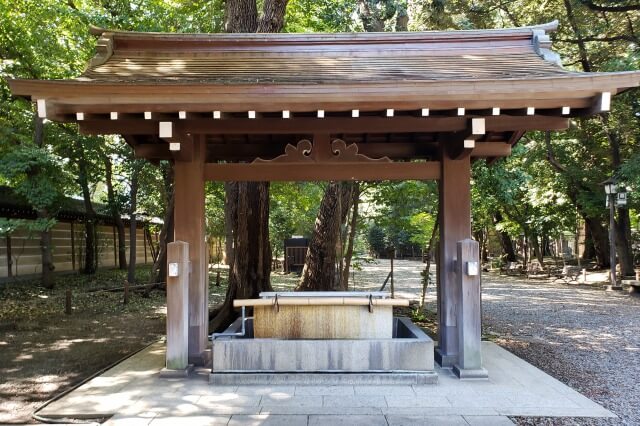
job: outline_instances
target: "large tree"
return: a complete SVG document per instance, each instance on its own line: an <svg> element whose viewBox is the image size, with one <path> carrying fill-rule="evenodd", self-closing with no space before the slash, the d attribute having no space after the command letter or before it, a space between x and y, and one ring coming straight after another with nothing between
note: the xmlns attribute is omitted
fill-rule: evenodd
<svg viewBox="0 0 640 426"><path fill-rule="evenodd" d="M297 290L308 291L346 290L347 283L342 280L341 271L336 265L338 247L343 247L343 241L341 229L348 215L353 198L354 182L331 182L328 186L320 205L313 232L305 258L305 263L302 274Z"/></svg>
<svg viewBox="0 0 640 426"><path fill-rule="evenodd" d="M269 182L231 182L225 185L226 195L225 208L230 209L225 216L230 221L228 225L231 231L226 236L232 236L233 246L229 274L229 283L225 300L221 308L217 310L210 324L211 329L216 330L227 325L236 315L232 302L237 298L256 298L261 291L271 290L270 278L272 261L269 237ZM282 29L288 0L264 0L261 14L259 14L256 0L227 0L225 4L225 31L231 33L278 32Z"/></svg>

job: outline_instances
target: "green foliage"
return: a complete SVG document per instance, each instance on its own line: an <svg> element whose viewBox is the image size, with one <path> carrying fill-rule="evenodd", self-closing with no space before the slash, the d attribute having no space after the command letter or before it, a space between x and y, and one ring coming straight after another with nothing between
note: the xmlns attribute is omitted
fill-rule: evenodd
<svg viewBox="0 0 640 426"><path fill-rule="evenodd" d="M26 145L19 145L4 154L0 160L0 173L9 184L14 188L15 192L27 199L32 206L37 210L52 209L62 198L62 189L67 182L68 176L60 171L63 160L45 149L28 144Z"/></svg>
<svg viewBox="0 0 640 426"><path fill-rule="evenodd" d="M367 238L370 250L378 256L384 254L388 249L387 239L383 228L374 224L375 225L370 226L368 231Z"/></svg>
<svg viewBox="0 0 640 426"><path fill-rule="evenodd" d="M355 24L353 17L357 5L355 1L351 0L289 0L285 22L285 26L284 31L293 33L298 32L346 32L355 30Z"/></svg>
<svg viewBox="0 0 640 426"><path fill-rule="evenodd" d="M300 235L306 237L310 237L313 231L315 218L324 192L324 186L316 183L302 182L273 182L270 188L270 205L269 228L272 251L274 256L282 254L284 239L289 238L293 235Z"/></svg>
<svg viewBox="0 0 640 426"><path fill-rule="evenodd" d="M438 207L438 197L435 182L406 181L404 182L383 182L372 184L367 188L365 196L367 208L363 209L363 217L370 222L369 241L371 250L379 254L383 253L377 240L372 240L372 229L376 239L380 230L384 236L385 249L394 248L400 250L408 250L413 246L419 249L424 247L431 235ZM372 243L377 245L375 249Z"/></svg>

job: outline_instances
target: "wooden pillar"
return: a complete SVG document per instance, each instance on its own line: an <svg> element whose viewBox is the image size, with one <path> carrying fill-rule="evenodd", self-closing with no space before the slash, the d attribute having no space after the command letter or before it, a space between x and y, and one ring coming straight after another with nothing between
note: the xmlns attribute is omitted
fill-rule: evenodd
<svg viewBox="0 0 640 426"><path fill-rule="evenodd" d="M443 367L451 367L457 362L459 349L457 322L457 313L460 301L460 292L456 284L455 260L457 255L457 242L471 237L470 182L470 155L458 160L452 160L443 146L441 157L441 174L439 184L440 235L439 254L438 315L439 320L438 337L438 347L436 351L436 361Z"/></svg>
<svg viewBox="0 0 640 426"><path fill-rule="evenodd" d="M479 246L478 242L470 239L465 239L457 243L457 257L456 266L457 286L460 290L460 302L457 314L457 321L459 348L458 360L453 367L454 372L460 379L479 379L488 377L487 371L482 367L481 346L481 310L480 265Z"/></svg>
<svg viewBox="0 0 640 426"><path fill-rule="evenodd" d="M167 267L168 273L167 280L167 336L166 359L166 367L160 375L170 377L178 375L187 375L193 366L189 364L188 340L189 328L188 320L189 314L189 244L181 241L167 243Z"/></svg>
<svg viewBox="0 0 640 426"><path fill-rule="evenodd" d="M207 253L205 241L205 186L203 170L204 166L205 145L199 137L194 136L192 154L192 158L186 161L182 160L175 160L175 202L174 215L175 219L174 234L174 241L183 241L189 243L189 259L191 263L189 281L189 322L188 343L189 363L197 365L203 365L207 362L208 322L208 276Z"/></svg>

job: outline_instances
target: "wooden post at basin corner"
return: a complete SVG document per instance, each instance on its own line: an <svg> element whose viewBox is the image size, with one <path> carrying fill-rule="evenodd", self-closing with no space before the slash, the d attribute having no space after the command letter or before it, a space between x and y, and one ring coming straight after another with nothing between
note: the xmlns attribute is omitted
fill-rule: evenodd
<svg viewBox="0 0 640 426"><path fill-rule="evenodd" d="M167 244L167 276L166 280L167 306L167 319L166 368L161 371L161 376L169 377L186 376L193 367L189 362L188 342L189 336L189 244L182 241L176 241Z"/></svg>
<svg viewBox="0 0 640 426"><path fill-rule="evenodd" d="M457 242L457 257L456 266L457 286L460 291L460 302L457 314L457 321L459 348L458 361L453 367L454 372L460 379L477 379L488 378L488 372L482 367L481 346L481 299L479 249L479 242L469 239Z"/></svg>
<svg viewBox="0 0 640 426"><path fill-rule="evenodd" d="M456 284L455 260L457 255L457 242L471 237L471 216L470 193L471 165L469 156L456 160L452 160L446 149L446 141L442 141L441 158L441 177L439 183L439 203L440 231L439 255L438 316L439 320L438 335L438 347L435 354L436 361L443 367L452 367L458 360L459 345L457 323L457 313L460 301L460 292Z"/></svg>
<svg viewBox="0 0 640 426"><path fill-rule="evenodd" d="M187 160L175 159L175 174L174 241L183 241L189 244L190 275L189 280L189 307L188 311L189 323L188 341L189 363L201 366L207 364L210 352L207 351L208 333L208 262L205 238L205 182L204 177L205 145L201 137L195 135L192 141L184 141L184 145L192 143L191 156Z"/></svg>

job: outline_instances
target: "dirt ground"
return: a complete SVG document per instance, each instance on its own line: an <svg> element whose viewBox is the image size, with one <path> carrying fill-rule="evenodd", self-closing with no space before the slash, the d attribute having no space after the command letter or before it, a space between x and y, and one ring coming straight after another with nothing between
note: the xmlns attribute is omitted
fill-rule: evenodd
<svg viewBox="0 0 640 426"><path fill-rule="evenodd" d="M133 292L126 307L122 302L123 292L87 291L102 287L122 287L125 275L122 271L101 271L94 277L89 278L79 275L70 275L58 277L55 290L49 290L39 287L37 281L19 281L0 285L0 424L11 423L35 423L30 416L37 407L52 397L129 354L159 339L165 329L164 292L152 291L150 298L144 298L138 293ZM72 312L69 316L63 312L66 289L72 289ZM144 269L139 271L140 279L144 280L148 272Z"/></svg>

